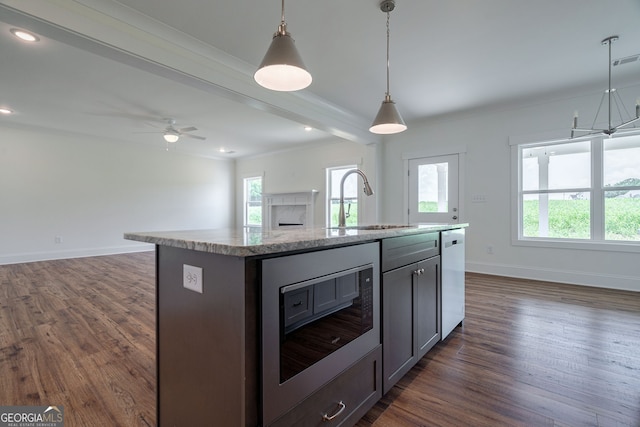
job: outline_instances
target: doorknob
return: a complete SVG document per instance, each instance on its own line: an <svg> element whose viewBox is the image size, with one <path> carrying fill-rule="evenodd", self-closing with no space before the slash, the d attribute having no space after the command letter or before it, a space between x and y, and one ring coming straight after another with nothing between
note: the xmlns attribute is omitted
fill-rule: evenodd
<svg viewBox="0 0 640 427"><path fill-rule="evenodd" d="M457 214L456 216L455 214L452 218L452 219L457 220L458 218Z"/></svg>

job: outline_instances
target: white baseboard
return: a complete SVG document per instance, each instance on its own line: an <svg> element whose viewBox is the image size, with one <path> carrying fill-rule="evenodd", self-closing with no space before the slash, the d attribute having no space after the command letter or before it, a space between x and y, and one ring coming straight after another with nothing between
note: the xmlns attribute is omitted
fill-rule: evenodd
<svg viewBox="0 0 640 427"><path fill-rule="evenodd" d="M14 264L39 261L43 261L59 259L80 258L87 257L139 252L150 251L155 250L155 245L151 244L141 243L140 244L121 246L99 248L79 249L66 250L62 251L40 252L36 252L16 254L0 255L0 265Z"/></svg>
<svg viewBox="0 0 640 427"><path fill-rule="evenodd" d="M467 261L465 267L468 272L480 273L503 276L546 281L614 289L636 291L640 291L640 278L638 277L619 275L604 273L587 273L579 271L548 269L537 267L534 268L525 266L516 265L512 265Z"/></svg>

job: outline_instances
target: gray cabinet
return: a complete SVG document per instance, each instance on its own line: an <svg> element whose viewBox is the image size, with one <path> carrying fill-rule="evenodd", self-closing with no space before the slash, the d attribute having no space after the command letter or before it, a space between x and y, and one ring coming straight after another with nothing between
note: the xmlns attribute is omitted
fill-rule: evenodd
<svg viewBox="0 0 640 427"><path fill-rule="evenodd" d="M381 362L381 348L379 344L375 349L326 385L275 421L270 427L290 427L351 426L357 423L381 397L379 374Z"/></svg>
<svg viewBox="0 0 640 427"><path fill-rule="evenodd" d="M419 273L413 275L416 290L415 295L415 324L417 339L417 359L422 358L440 339L441 328L440 327L439 299L440 287L440 257L436 256L417 264L417 270Z"/></svg>
<svg viewBox="0 0 640 427"><path fill-rule="evenodd" d="M385 393L417 363L440 339L441 334L440 319L440 274L439 233L432 233L384 239L382 243L382 293L383 393Z"/></svg>

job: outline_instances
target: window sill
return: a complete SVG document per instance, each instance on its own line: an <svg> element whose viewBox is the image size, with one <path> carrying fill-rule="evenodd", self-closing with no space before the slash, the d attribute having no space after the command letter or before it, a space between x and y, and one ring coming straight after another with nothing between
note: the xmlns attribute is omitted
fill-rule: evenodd
<svg viewBox="0 0 640 427"><path fill-rule="evenodd" d="M608 242L580 240L533 238L523 238L519 239L512 239L512 245L517 246L564 249L585 250L619 252L640 253L640 242Z"/></svg>

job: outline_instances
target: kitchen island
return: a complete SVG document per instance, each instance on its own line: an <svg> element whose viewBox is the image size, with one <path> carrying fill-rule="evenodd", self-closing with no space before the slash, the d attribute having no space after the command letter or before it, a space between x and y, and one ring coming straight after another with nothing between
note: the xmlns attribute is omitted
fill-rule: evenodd
<svg viewBox="0 0 640 427"><path fill-rule="evenodd" d="M424 224L413 226L377 226L339 229L315 228L288 230L237 229L126 233L124 238L156 244L156 308L157 324L158 424L162 426L197 425L352 425L382 396L381 259L381 242L399 237L403 248L423 246L435 255L439 253L439 232L465 228L467 224ZM326 344L321 338L328 319L334 322ZM311 342L302 331L316 337Z"/></svg>

